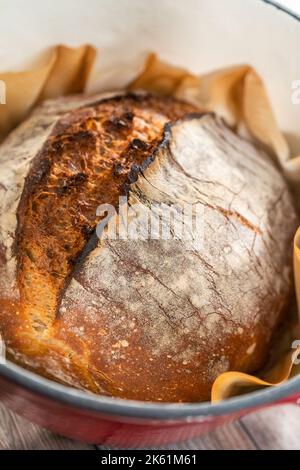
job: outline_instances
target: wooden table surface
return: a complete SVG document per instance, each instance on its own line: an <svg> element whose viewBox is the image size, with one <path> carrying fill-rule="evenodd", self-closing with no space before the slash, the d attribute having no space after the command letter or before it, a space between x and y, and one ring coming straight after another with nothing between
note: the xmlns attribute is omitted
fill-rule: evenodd
<svg viewBox="0 0 300 470"><path fill-rule="evenodd" d="M292 405L286 405L254 413L235 422L220 428L195 440L174 444L163 448L166 449L187 449L196 450L213 449L217 450L224 449L248 450L269 449L300 449L300 406ZM19 417L0 404L0 449L86 449L95 450L97 446L91 446L64 438L49 432ZM110 449L106 447L98 446L98 449Z"/></svg>

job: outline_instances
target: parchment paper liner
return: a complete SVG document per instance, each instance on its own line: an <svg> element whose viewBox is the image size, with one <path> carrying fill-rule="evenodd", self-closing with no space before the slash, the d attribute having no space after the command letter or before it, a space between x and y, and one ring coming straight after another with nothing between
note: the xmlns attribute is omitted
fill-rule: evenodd
<svg viewBox="0 0 300 470"><path fill-rule="evenodd" d="M63 95L74 93L79 93L83 91L91 69L96 53L95 49L91 46L85 45L75 49L60 45L58 45L45 53L31 69L25 71L0 73L0 80L4 82L6 86L6 104L0 105L0 139L4 137L9 131L23 120L34 106L46 98L54 98Z"/></svg>
<svg viewBox="0 0 300 470"><path fill-rule="evenodd" d="M143 70L132 83L128 84L128 89L143 89L162 94L175 96L211 110L222 116L238 133L254 140L267 147L279 164L295 194L300 193L300 156L291 158L288 144L278 127L262 80L251 66L247 65L236 66L212 72L198 77L180 68L163 63L153 54L149 54L145 62ZM73 49L61 45L53 48L41 57L38 63L28 71L0 73L0 80L5 81L7 94L6 105L0 105L0 138L5 136L10 130L23 120L35 105L45 99L84 91L95 56L95 49L88 45ZM291 349L293 339L300 339L300 329L297 324L291 325L291 329L278 347L283 352L270 369L255 376L239 372L231 371L219 375L213 384L211 397L213 402L258 388L280 385L293 375L300 373L300 365L296 365L293 360L300 354L300 344L297 349ZM294 263L295 285L298 303L300 306L300 227L294 239Z"/></svg>

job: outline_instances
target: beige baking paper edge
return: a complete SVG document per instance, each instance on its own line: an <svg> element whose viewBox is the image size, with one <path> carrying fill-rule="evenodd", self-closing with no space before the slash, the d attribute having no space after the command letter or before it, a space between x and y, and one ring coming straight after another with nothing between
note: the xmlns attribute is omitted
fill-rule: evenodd
<svg viewBox="0 0 300 470"><path fill-rule="evenodd" d="M29 70L18 72L12 72L0 73L0 80L5 86L5 104L0 104L0 141L13 128L25 118L34 106L43 100L49 98L53 98L73 93L79 93L83 91L91 70L96 53L96 51L92 46L84 45L77 48L71 48L61 45L59 45L50 49L42 55L33 67Z"/></svg>
<svg viewBox="0 0 300 470"><path fill-rule="evenodd" d="M142 71L133 82L128 85L128 89L142 89L187 100L204 108L215 112L220 115L241 134L258 141L269 149L277 160L285 176L297 192L300 181L300 156L291 158L288 144L278 128L263 82L253 68L247 65L236 66L216 71L197 77L180 68L163 63L153 54L149 54ZM75 49L60 45L53 48L43 55L36 66L24 72L16 72L0 73L0 79L6 84L6 106L0 106L0 139L25 118L34 106L43 100L69 94L83 92L93 64L96 52L92 46L86 45ZM291 342L275 365L260 377L233 371L226 372L217 377L213 385L211 397L214 402L251 390L269 386L278 386L292 376L300 372L300 365L297 365L300 354L300 346L292 348ZM294 239L294 263L295 283L298 305L300 305L300 227ZM291 335L296 342L298 337Z"/></svg>

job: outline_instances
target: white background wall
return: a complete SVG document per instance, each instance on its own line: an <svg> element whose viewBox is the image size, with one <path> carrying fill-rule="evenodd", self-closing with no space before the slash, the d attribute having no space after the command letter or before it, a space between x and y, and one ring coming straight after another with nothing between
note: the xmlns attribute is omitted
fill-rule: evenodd
<svg viewBox="0 0 300 470"><path fill-rule="evenodd" d="M282 5L299 14L300 14L300 0L277 0L277 3Z"/></svg>

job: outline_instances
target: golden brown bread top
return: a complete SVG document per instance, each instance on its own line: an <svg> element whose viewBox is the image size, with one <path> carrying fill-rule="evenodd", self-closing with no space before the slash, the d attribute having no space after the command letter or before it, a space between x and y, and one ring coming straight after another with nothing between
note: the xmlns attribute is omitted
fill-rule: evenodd
<svg viewBox="0 0 300 470"><path fill-rule="evenodd" d="M297 220L286 184L267 157L237 137L222 123L212 117L185 120L186 116L199 111L191 105L173 99L141 94L127 94L89 102L82 107L80 99L74 99L74 109L64 113L69 104L63 100L47 104L41 120L29 122L27 130L20 129L4 147L6 155L19 151L18 140L22 134L25 147L32 134L41 134L41 128L48 126L49 130L38 153L27 151L31 161L17 210L18 222L14 245L17 262L17 284L14 290L2 293L0 323L11 356L17 361L58 380L96 392L140 399L170 401L196 401L209 398L210 385L217 374L231 367L251 372L263 363L272 335L288 301L291 269L289 252L294 228ZM97 222L96 209L101 203L116 204L130 182L129 194L144 201L197 200L207 211L206 244L202 250L176 241L160 242L106 241L82 259L80 255L92 239ZM0 234L0 275L9 265L5 237ZM149 166L134 184L130 178L145 160ZM15 191L12 186L2 190L7 200ZM6 224L0 208L0 228ZM284 217L289 217L291 227L285 228ZM175 124L165 128L171 120Z"/></svg>
<svg viewBox="0 0 300 470"><path fill-rule="evenodd" d="M18 279L26 322L30 317L30 325L38 331L42 331L53 323L56 317L57 308L62 289L97 223L96 210L101 203L117 205L119 196L125 191L124 186L133 165L140 165L155 148L162 136L164 125L170 120L175 120L196 110L192 105L171 100L146 96L130 95L105 100L98 104L71 112L59 121L37 158L28 177L18 212L19 228L17 235L18 267Z"/></svg>

